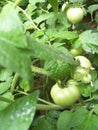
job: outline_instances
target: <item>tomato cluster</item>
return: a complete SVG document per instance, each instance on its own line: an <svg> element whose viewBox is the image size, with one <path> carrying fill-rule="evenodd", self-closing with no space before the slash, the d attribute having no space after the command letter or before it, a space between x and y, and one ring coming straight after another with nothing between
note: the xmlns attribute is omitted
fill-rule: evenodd
<svg viewBox="0 0 98 130"><path fill-rule="evenodd" d="M75 103L80 97L80 92L78 88L79 82L81 82L85 84L90 83L91 81L91 77L90 72L92 68L92 64L91 63L86 57L82 56L76 56L75 58L78 62L79 60L79 64L75 69L72 75L71 74L72 79L68 80L66 84L66 87L63 87L63 88L59 86L59 84L57 83L54 85L53 86L51 89L50 94L54 102L59 105L65 106L69 106Z"/></svg>
<svg viewBox="0 0 98 130"><path fill-rule="evenodd" d="M65 87L62 88L61 85L60 86L57 82L51 89L50 94L54 102L59 105L66 106L70 106L75 103L75 102L79 100L80 96L80 93L79 88L78 88L81 83L86 84L92 83L91 82L92 78L90 72L92 68L92 65L90 61L85 56L81 56L81 55L83 51L83 49L81 45L80 46L76 48L72 45L70 49L70 53L72 54L76 61L77 59L78 63L78 66L75 67L70 76L72 78L70 79L66 82ZM80 5L77 6L77 5L66 2L66 3L63 4L62 8L62 12L64 12L65 13L67 18L69 22L73 24L73 25L78 23L82 21L83 18L86 13L84 7Z"/></svg>
<svg viewBox="0 0 98 130"><path fill-rule="evenodd" d="M75 59L79 61L79 66L76 67L72 75L72 78L77 81L81 81L83 83L90 83L91 81L91 77L90 72L92 68L92 64L91 63L86 57L82 56L76 56Z"/></svg>

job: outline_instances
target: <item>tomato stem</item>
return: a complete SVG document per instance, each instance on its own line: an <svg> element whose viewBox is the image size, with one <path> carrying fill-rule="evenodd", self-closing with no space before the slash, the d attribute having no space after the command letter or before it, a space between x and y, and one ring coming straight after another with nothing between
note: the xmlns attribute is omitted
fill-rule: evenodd
<svg viewBox="0 0 98 130"><path fill-rule="evenodd" d="M13 100L6 98L2 96L0 96L0 101L7 102L8 103L12 103L13 101Z"/></svg>
<svg viewBox="0 0 98 130"><path fill-rule="evenodd" d="M37 111L38 110L55 110L64 109L64 107L63 106L55 105L46 105L40 104L36 104Z"/></svg>
<svg viewBox="0 0 98 130"><path fill-rule="evenodd" d="M19 7L18 7L21 12L26 16L33 26L33 27L39 31L40 30L36 25L31 18L26 12L26 11Z"/></svg>
<svg viewBox="0 0 98 130"><path fill-rule="evenodd" d="M31 70L36 73L43 74L47 76L49 76L49 72L45 70L42 68L37 67L33 66L31 66Z"/></svg>
<svg viewBox="0 0 98 130"><path fill-rule="evenodd" d="M19 78L19 74L17 72L14 76L11 86L10 90L12 94L14 91L14 89Z"/></svg>
<svg viewBox="0 0 98 130"><path fill-rule="evenodd" d="M16 0L16 1L13 6L14 8L18 6L22 0Z"/></svg>
<svg viewBox="0 0 98 130"><path fill-rule="evenodd" d="M49 72L44 70L43 68L35 67L36 66L31 66L32 73L33 72L41 74L48 76L49 76ZM14 76L11 86L11 89L10 90L12 94L14 91L14 89L19 78L19 74L17 72Z"/></svg>
<svg viewBox="0 0 98 130"><path fill-rule="evenodd" d="M54 105L54 104L43 99L39 98L38 99L38 100L46 104L50 105Z"/></svg>

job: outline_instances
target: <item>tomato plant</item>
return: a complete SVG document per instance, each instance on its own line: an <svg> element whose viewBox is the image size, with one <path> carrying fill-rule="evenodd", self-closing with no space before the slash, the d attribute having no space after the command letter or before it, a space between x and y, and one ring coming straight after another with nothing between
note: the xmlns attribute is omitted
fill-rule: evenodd
<svg viewBox="0 0 98 130"><path fill-rule="evenodd" d="M98 130L98 0L89 1L89 0L40 0L1 0L0 3L0 130L47 130L45 129L52 130Z"/></svg>

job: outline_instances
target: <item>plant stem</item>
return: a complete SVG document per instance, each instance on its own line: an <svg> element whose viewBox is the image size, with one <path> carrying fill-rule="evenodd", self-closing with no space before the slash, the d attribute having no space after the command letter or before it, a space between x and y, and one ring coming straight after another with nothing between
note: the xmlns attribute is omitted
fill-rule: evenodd
<svg viewBox="0 0 98 130"><path fill-rule="evenodd" d="M45 70L42 68L37 67L33 66L31 66L31 70L36 73L43 74L47 76L49 76L49 72Z"/></svg>
<svg viewBox="0 0 98 130"><path fill-rule="evenodd" d="M48 76L49 76L49 72L44 70L44 69L38 67L32 66L31 67L32 72L38 73L41 74ZM19 74L17 72L14 77L11 85L11 90L10 88L11 93L13 93L17 82L19 78Z"/></svg>
<svg viewBox="0 0 98 130"><path fill-rule="evenodd" d="M55 110L64 109L64 107L63 106L55 105L46 105L40 104L36 104L37 111L38 110Z"/></svg>
<svg viewBox="0 0 98 130"><path fill-rule="evenodd" d="M26 12L26 11L19 7L19 10L24 13L24 14L28 19L34 27L35 29L40 30L36 25L31 18Z"/></svg>
<svg viewBox="0 0 98 130"><path fill-rule="evenodd" d="M13 6L14 8L18 6L22 0L16 0L16 1Z"/></svg>
<svg viewBox="0 0 98 130"><path fill-rule="evenodd" d="M14 77L11 85L11 89L10 90L12 94L14 91L14 89L19 78L19 74L17 72Z"/></svg>
<svg viewBox="0 0 98 130"><path fill-rule="evenodd" d="M52 103L47 101L40 98L38 98L38 100L49 105L56 105Z"/></svg>
<svg viewBox="0 0 98 130"><path fill-rule="evenodd" d="M6 98L2 96L0 96L0 101L7 102L8 103L12 103L13 101L13 100Z"/></svg>

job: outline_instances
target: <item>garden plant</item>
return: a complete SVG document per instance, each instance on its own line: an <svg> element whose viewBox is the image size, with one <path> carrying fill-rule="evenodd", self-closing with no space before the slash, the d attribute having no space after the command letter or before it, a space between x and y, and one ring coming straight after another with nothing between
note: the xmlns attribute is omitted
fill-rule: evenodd
<svg viewBox="0 0 98 130"><path fill-rule="evenodd" d="M0 0L0 130L98 130L98 0Z"/></svg>

